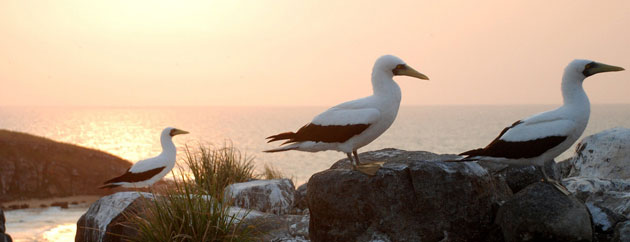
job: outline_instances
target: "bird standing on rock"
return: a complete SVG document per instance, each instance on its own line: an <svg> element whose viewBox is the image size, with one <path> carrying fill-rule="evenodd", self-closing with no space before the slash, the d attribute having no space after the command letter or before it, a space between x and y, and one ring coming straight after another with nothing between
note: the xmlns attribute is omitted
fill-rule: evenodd
<svg viewBox="0 0 630 242"><path fill-rule="evenodd" d="M188 134L189 132L174 128L168 127L162 131L160 138L162 149L162 153L155 157L139 161L130 168L121 176L108 180L99 188L113 188L121 186L123 187L132 188L148 187L162 178L173 168L176 162L176 148L172 140L173 136L181 134Z"/></svg>
<svg viewBox="0 0 630 242"><path fill-rule="evenodd" d="M477 160L494 162L512 165L534 165L539 167L543 174L543 179L554 184L560 189L566 191L558 182L547 176L544 167L544 162L552 160L565 151L581 136L587 125L590 114L590 103L582 84L586 77L599 73L624 70L623 68L604 64L588 60L573 60L565 69L562 79L561 87L563 98L563 105L555 110L545 112L517 121L505 129L489 144L483 148L472 150L459 154L466 157L457 161L472 161Z"/></svg>
<svg viewBox="0 0 630 242"><path fill-rule="evenodd" d="M286 132L268 137L269 141L287 140L283 143L288 145L275 149L271 149L264 152L277 152L291 150L314 152L329 150L337 150L345 153L355 169L369 175L374 175L382 164L361 164L357 150L373 141L388 129L395 120L401 101L401 91L399 86L394 82L393 77L403 75L428 80L427 76L416 71L399 58L391 55L386 55L377 59L372 70L372 79L373 95L363 98L339 104L316 116L312 121L301 128L296 132Z"/></svg>

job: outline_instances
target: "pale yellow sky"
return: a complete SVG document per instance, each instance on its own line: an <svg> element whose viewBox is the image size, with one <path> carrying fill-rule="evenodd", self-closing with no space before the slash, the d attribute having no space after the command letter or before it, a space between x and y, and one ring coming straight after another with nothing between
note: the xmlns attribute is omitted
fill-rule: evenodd
<svg viewBox="0 0 630 242"><path fill-rule="evenodd" d="M171 105L330 105L371 94L370 73L374 59L384 54L394 54L404 59L409 65L432 78L429 82L405 77L396 78L403 91L403 105L502 104L560 104L559 85L563 67L574 58L586 58L630 69L630 1L578 1L574 0L490 1L343 1L329 0L307 1L211 1L142 0L74 1L36 1L0 0L0 105L160 106ZM585 87L592 103L630 103L630 71L596 75L586 80Z"/></svg>

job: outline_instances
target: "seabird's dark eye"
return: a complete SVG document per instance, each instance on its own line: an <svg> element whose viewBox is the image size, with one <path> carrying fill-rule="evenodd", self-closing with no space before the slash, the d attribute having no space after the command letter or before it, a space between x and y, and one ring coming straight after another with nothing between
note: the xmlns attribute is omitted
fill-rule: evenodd
<svg viewBox="0 0 630 242"><path fill-rule="evenodd" d="M588 63L590 64L585 65L585 70L590 69L592 65L592 63Z"/></svg>
<svg viewBox="0 0 630 242"><path fill-rule="evenodd" d="M400 70L400 69L404 69L405 67L405 65L404 64L400 64L398 65L397 65L395 69Z"/></svg>

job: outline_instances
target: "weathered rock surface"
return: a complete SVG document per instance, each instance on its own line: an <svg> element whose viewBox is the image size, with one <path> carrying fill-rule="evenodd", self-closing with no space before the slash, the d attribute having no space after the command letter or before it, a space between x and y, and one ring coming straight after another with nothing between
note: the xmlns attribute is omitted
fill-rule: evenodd
<svg viewBox="0 0 630 242"><path fill-rule="evenodd" d="M624 222L618 223L615 228L615 232L612 241L619 242L623 242L630 241L630 221L626 221Z"/></svg>
<svg viewBox="0 0 630 242"><path fill-rule="evenodd" d="M586 206L579 200L571 196L567 196L560 192L551 184L539 182L531 185L516 194L500 208L497 214L496 222L500 227L506 241L592 241L593 232L591 226L591 220L589 212Z"/></svg>
<svg viewBox="0 0 630 242"><path fill-rule="evenodd" d="M307 188L308 182L304 184L300 185L295 192L294 204L295 212L298 213L301 211L303 211L308 208L307 192Z"/></svg>
<svg viewBox="0 0 630 242"><path fill-rule="evenodd" d="M6 230L5 221L6 223L4 212L0 207L0 242L11 242L12 240L11 235L10 237L7 233L6 235Z"/></svg>
<svg viewBox="0 0 630 242"><path fill-rule="evenodd" d="M590 177L571 177L563 180L562 182L565 187L574 195L580 200L585 201L594 194L608 191L615 192L626 192L630 191L630 180L616 179L605 179Z"/></svg>
<svg viewBox="0 0 630 242"><path fill-rule="evenodd" d="M104 195L110 193L106 190L98 189L102 182L121 174L132 164L127 161L101 151L85 148L23 133L0 130L0 202L5 202L20 199L58 197L77 195Z"/></svg>
<svg viewBox="0 0 630 242"><path fill-rule="evenodd" d="M309 223L309 215L277 215L268 213L264 213L254 210L250 210L248 211L244 209L236 207L231 207L229 211L236 211L240 214L247 214L247 216L238 216L242 218L241 227L253 227L257 231L261 233L260 241L308 241L309 237L309 233L308 229Z"/></svg>
<svg viewBox="0 0 630 242"><path fill-rule="evenodd" d="M499 164L491 162L486 162L480 161L479 164L490 172L494 176L501 180L504 180L512 190L515 193L534 183L541 181L543 178L541 168L533 165L525 166L508 166L503 164ZM551 161L550 162L546 162L544 168L549 176L554 179L561 180L568 172L567 167L569 163L565 161L556 163Z"/></svg>
<svg viewBox="0 0 630 242"><path fill-rule="evenodd" d="M630 166L630 129L622 128L613 128L584 138L579 144L577 148L576 156L573 157L571 162L573 165L570 176L589 177L594 177L606 179L630 179L630 169L626 169Z"/></svg>
<svg viewBox="0 0 630 242"><path fill-rule="evenodd" d="M279 215L284 214L288 214L291 210L293 206L295 197L295 188L292 181L289 179L277 179L273 180L258 180L247 182L231 184L225 188L225 198L232 201L234 205L242 208L251 209L263 212L271 213Z"/></svg>
<svg viewBox="0 0 630 242"><path fill-rule="evenodd" d="M314 241L369 241L374 240L395 241L482 241L492 238L494 215L500 204L510 196L511 192L505 183L498 182L484 168L473 162L442 162L436 160L451 160L457 156L451 155L439 155L427 152L410 152L393 149L387 149L360 154L362 162L379 161L388 161L375 176L371 177L355 171L337 168L349 167L348 161L341 160L330 169L313 175L308 183L308 203L311 214L310 226L310 238Z"/></svg>
<svg viewBox="0 0 630 242"><path fill-rule="evenodd" d="M570 170L569 177L562 181L563 185L579 199L585 202L592 216L595 241L614 241L620 237L630 238L629 231L621 229L630 217L630 172L627 168L630 163L630 129L620 128L614 128L587 137L578 144L575 156L568 160Z"/></svg>
<svg viewBox="0 0 630 242"><path fill-rule="evenodd" d="M87 242L96 241L124 241L125 236L130 237L136 236L136 231L126 223L127 219L126 215L132 212L139 213L144 197L152 198L152 194L148 193L132 192L120 192L102 198L92 204L86 213L81 217L77 223L77 231L75 237L75 242L83 241Z"/></svg>

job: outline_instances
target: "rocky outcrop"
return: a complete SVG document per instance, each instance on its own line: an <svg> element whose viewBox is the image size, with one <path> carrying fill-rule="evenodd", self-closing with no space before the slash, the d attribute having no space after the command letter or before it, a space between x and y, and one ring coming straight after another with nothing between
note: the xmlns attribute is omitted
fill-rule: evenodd
<svg viewBox="0 0 630 242"><path fill-rule="evenodd" d="M484 168L473 162L443 162L439 160L452 160L454 155L439 155L427 152L411 152L393 149L387 149L360 154L361 162L387 161L381 170L372 177L347 169L333 169L350 166L347 160L338 161L332 169L317 173L308 182L307 198L311 215L310 226L310 236L313 241L369 241L373 240L392 241L490 241L495 239L494 215L498 207L512 194L507 185L494 179Z"/></svg>
<svg viewBox="0 0 630 242"><path fill-rule="evenodd" d="M529 186L516 194L500 208L497 214L496 222L500 227L506 241L592 241L592 236L591 221L589 212L585 205L577 199L571 196L567 196L562 193L551 184L539 182Z"/></svg>
<svg viewBox="0 0 630 242"><path fill-rule="evenodd" d="M6 228L5 224L6 220L5 219L4 212L0 207L0 242L11 242L12 240L11 235L10 237L7 233L6 235Z"/></svg>
<svg viewBox="0 0 630 242"><path fill-rule="evenodd" d="M137 235L136 229L133 223L129 220L129 216L133 214L141 217L146 216L143 209L146 205L147 199L152 199L155 197L149 193L127 192L120 192L102 198L91 205L88 211L81 217L77 223L77 232L75 237L75 241L80 242L105 241L109 242L126 241L126 239ZM261 234L260 240L265 241L308 241L309 236L308 231L309 215L293 214L277 215L233 206L229 208L228 212L230 216L234 216L236 223L242 228L253 229ZM207 199L213 199L208 196Z"/></svg>
<svg viewBox="0 0 630 242"><path fill-rule="evenodd" d="M606 179L630 179L630 169L626 169L630 166L630 129L620 128L613 128L584 138L578 145L576 154L571 161L573 165L570 176L581 177L592 177Z"/></svg>
<svg viewBox="0 0 630 242"><path fill-rule="evenodd" d="M105 195L110 191L98 189L102 182L121 174L132 165L127 161L104 152L63 143L53 141L45 138L33 136L28 134L4 130L0 130L0 202L5 202L20 199L58 197L77 195Z"/></svg>
<svg viewBox="0 0 630 242"><path fill-rule="evenodd" d="M127 216L132 213L138 214L141 213L143 198L152 198L152 194L136 192L120 192L102 198L92 204L86 213L81 217L77 223L77 231L75 237L76 242L83 241L87 242L104 241L125 241L124 238L133 237L137 232L129 225Z"/></svg>
<svg viewBox="0 0 630 242"><path fill-rule="evenodd" d="M277 214L277 215L288 214L291 210L294 204L295 194L295 188L293 182L289 179L275 179L273 180L256 180L247 182L231 184L225 188L225 198L234 205L242 208L251 209L263 212Z"/></svg>
<svg viewBox="0 0 630 242"><path fill-rule="evenodd" d="M569 160L570 168L569 178L562 181L569 191L586 204L591 214L594 228L594 239L598 241L624 241L630 238L628 222L630 218L630 172L627 168L630 163L630 129L620 128L614 128L584 138L578 145L576 149L576 155Z"/></svg>

